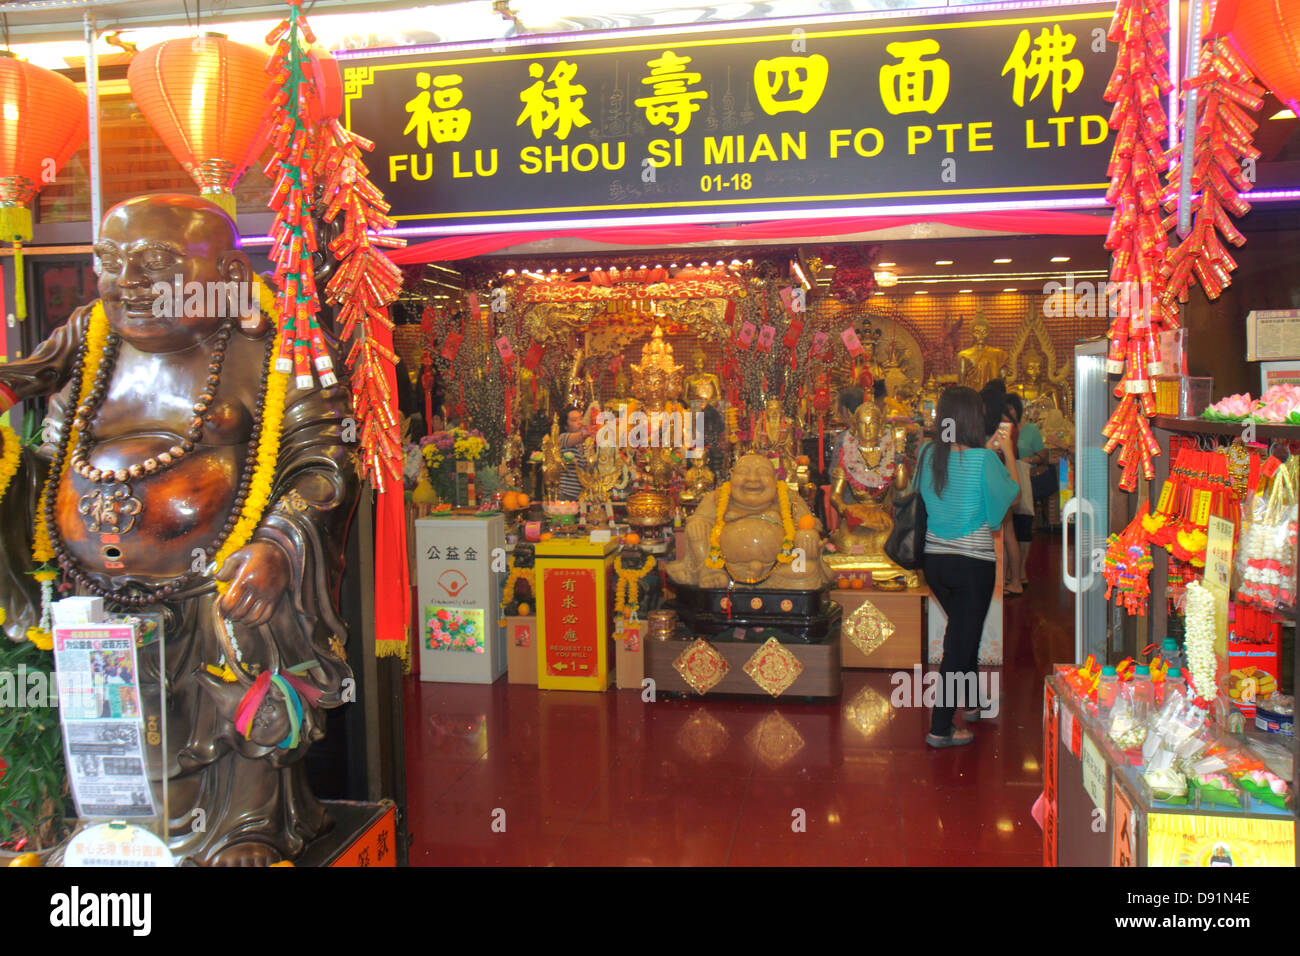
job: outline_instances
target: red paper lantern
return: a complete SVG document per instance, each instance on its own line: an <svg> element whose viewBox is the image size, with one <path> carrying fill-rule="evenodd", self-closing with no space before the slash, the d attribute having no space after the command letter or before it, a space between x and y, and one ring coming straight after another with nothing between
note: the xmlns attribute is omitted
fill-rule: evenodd
<svg viewBox="0 0 1300 956"><path fill-rule="evenodd" d="M1294 110L1300 111L1300 4L1293 0L1238 0L1231 30L1231 38L1261 82Z"/></svg>
<svg viewBox="0 0 1300 956"><path fill-rule="evenodd" d="M232 188L246 167L247 158L268 108L266 96L272 84L265 71L268 56L264 51L217 36L169 40L138 52L127 71L130 90L142 112L172 153L200 187L201 194L222 206L233 217L236 208Z"/></svg>
<svg viewBox="0 0 1300 956"><path fill-rule="evenodd" d="M15 243L15 315L19 320L27 318L20 244L32 238L32 218L26 204L44 184L53 181L55 175L88 137L88 115L85 95L66 77L22 60L7 52L0 52L0 240Z"/></svg>

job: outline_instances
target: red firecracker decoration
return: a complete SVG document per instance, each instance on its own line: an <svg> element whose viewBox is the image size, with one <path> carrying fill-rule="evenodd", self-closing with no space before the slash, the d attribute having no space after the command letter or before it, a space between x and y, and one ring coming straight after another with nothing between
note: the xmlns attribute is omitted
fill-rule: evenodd
<svg viewBox="0 0 1300 956"><path fill-rule="evenodd" d="M1225 39L1213 38L1203 46L1196 75L1187 80L1187 88L1198 90L1195 124L1188 124L1185 109L1181 121L1183 136L1194 136L1194 162L1191 179L1195 220L1191 231L1180 245L1170 251L1163 268L1166 300L1187 301L1192 281L1198 281L1209 300L1216 299L1230 282L1229 274L1238 265L1219 239L1220 234L1233 245L1242 246L1246 239L1233 224L1228 214L1239 217L1251 209L1240 194L1254 188L1239 164L1242 158L1257 159L1260 154L1251 141L1258 124L1247 114L1261 108L1263 90ZM1171 160L1163 206L1172 213L1164 224L1170 228L1176 223L1181 167L1181 144L1168 154Z"/></svg>
<svg viewBox="0 0 1300 956"><path fill-rule="evenodd" d="M1166 4L1158 0L1119 0L1108 37L1119 46L1116 66L1105 92L1106 100L1115 104L1109 125L1118 132L1107 173L1112 179L1106 198L1115 208L1105 245L1112 253L1111 284L1121 290L1109 334L1108 373L1123 375L1115 391L1123 400L1103 430L1107 453L1120 446L1121 489L1135 490L1139 467L1148 481L1154 478L1153 456L1160 453L1147 419L1155 413L1151 368L1159 359L1158 332L1178 326L1177 313L1164 302L1162 268L1167 246L1161 211L1161 173L1168 168L1163 142L1169 130L1162 98L1173 88L1167 71L1168 53L1164 39L1168 32Z"/></svg>
<svg viewBox="0 0 1300 956"><path fill-rule="evenodd" d="M406 655L410 614L399 417L396 408L396 360L388 309L403 285L400 271L379 249L405 242L376 236L369 230L393 227L382 194L370 181L360 153L374 144L344 129L337 118L341 108L341 87L335 61L309 47L316 40L296 0L290 0L289 15L265 39L275 49L266 69L273 76L273 103L268 132L273 155L265 170L275 183L270 204L275 214L271 251L281 316L277 369L294 373L297 388L329 387L338 383L318 318L321 291L336 307L340 339L352 341L347 357L360 447L360 472L378 491L375 556L376 639L379 656ZM342 230L328 248L339 263L325 290L316 288L312 256L317 250L312 214L319 186L327 224L343 216Z"/></svg>

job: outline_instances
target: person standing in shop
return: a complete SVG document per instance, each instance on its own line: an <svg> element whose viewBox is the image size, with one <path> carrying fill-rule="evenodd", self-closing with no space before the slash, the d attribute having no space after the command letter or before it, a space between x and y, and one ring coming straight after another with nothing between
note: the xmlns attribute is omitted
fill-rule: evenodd
<svg viewBox="0 0 1300 956"><path fill-rule="evenodd" d="M587 437L586 420L582 411L575 406L568 406L564 412L565 431L561 438L560 444L561 452L564 456L564 466L559 482L559 492L561 500L570 501L578 501L583 489L577 470L578 459L585 454L583 445Z"/></svg>
<svg viewBox="0 0 1300 956"><path fill-rule="evenodd" d="M979 719L984 703L978 699L977 663L980 639L994 590L997 562L992 533L1002 522L1019 492L1015 453L1007 430L998 430L986 447L985 404L980 393L959 385L941 393L936 412L938 439L928 443L920 454L913 486L920 489L928 516L924 563L925 578L947 618L940 673L942 679L941 706L935 706L926 743L935 748L965 745L974 740L970 730L952 726L957 706L964 705L966 723ZM952 693L958 687L975 690L973 706L969 696Z"/></svg>
<svg viewBox="0 0 1300 956"><path fill-rule="evenodd" d="M1018 426L1016 451L1018 459L1023 464L1017 477L1023 482L1027 472L1030 476L1030 485L1028 489L1022 488L1021 500L1028 498L1029 505L1027 514L1022 507L1017 509L1013 518L1020 549L1019 580L1022 586L1028 584L1027 567L1028 555L1032 544L1035 513L1035 504L1032 486L1032 472L1047 464L1049 455L1039 426L1033 422L1024 420L1023 401L1019 395L1008 393L1007 404Z"/></svg>

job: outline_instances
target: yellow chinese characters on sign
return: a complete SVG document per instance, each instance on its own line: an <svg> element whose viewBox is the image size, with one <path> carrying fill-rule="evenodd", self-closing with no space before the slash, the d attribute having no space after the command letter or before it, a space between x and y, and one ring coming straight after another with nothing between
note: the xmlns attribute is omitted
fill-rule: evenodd
<svg viewBox="0 0 1300 956"><path fill-rule="evenodd" d="M1005 64L1001 75L1006 76L1008 72L1014 72L1013 102L1021 108L1025 105L1025 84L1028 79L1035 80L1035 86L1029 97L1030 102L1037 98L1049 80L1052 84L1053 109L1060 112L1064 93L1072 93L1079 87L1084 75L1083 65L1078 59L1070 57L1076 42L1075 35L1063 34L1058 23L1050 32L1044 27L1038 37L1033 40L1033 51L1026 62L1031 43L1030 30L1021 30L1011 54Z"/></svg>
<svg viewBox="0 0 1300 956"><path fill-rule="evenodd" d="M940 44L931 38L922 40L890 43L886 48L888 53L900 61L896 64L882 66L879 72L879 88L885 109L892 115L915 112L937 113L946 100L950 86L950 66L943 58L925 59L940 53Z"/></svg>
<svg viewBox="0 0 1300 956"><path fill-rule="evenodd" d="M579 128L589 125L590 119L582 112L586 88L573 82L577 72L577 64L560 60L547 78L543 80L544 68L539 62L529 65L529 74L535 81L519 95L524 107L516 121L516 127L530 122L533 137L539 140L544 132L552 131L558 139L565 140L575 126Z"/></svg>
<svg viewBox="0 0 1300 956"><path fill-rule="evenodd" d="M825 56L816 54L808 56L789 56L757 61L754 70L754 86L760 108L769 116L784 112L797 112L807 114L818 102L824 92L829 73L829 63Z"/></svg>
<svg viewBox="0 0 1300 956"><path fill-rule="evenodd" d="M635 105L645 111L647 121L652 125L671 127L672 133L679 134L687 130L693 114L701 108L699 102L709 98L706 91L688 89L701 81L701 74L684 70L692 58L679 56L671 51L665 51L661 56L646 63L651 68L651 74L640 81L652 87L652 95L635 99Z"/></svg>
<svg viewBox="0 0 1300 956"><path fill-rule="evenodd" d="M458 108L464 93L458 88L463 78L457 74L432 76L426 72L418 72L415 83L422 91L404 105L411 117L402 135L415 132L420 148L427 149L430 138L436 143L461 142L468 131L472 116L470 109Z"/></svg>

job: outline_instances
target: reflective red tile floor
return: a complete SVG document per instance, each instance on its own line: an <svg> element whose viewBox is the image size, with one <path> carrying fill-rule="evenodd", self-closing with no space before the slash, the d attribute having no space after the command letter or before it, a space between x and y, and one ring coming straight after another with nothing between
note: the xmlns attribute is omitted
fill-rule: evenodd
<svg viewBox="0 0 1300 956"><path fill-rule="evenodd" d="M1041 861L1041 833L1029 813L1041 789L1041 684L1052 663L1072 658L1073 598L1059 586L1060 537L1040 534L1030 560L1031 587L1005 604L1005 664L999 671L1001 702L998 718L974 726L975 744L937 752L924 744L929 711L890 707L891 675L884 671L845 670L842 698L831 702L664 698L648 704L636 692L542 692L501 679L492 686L405 682L410 865L1038 866Z"/></svg>

